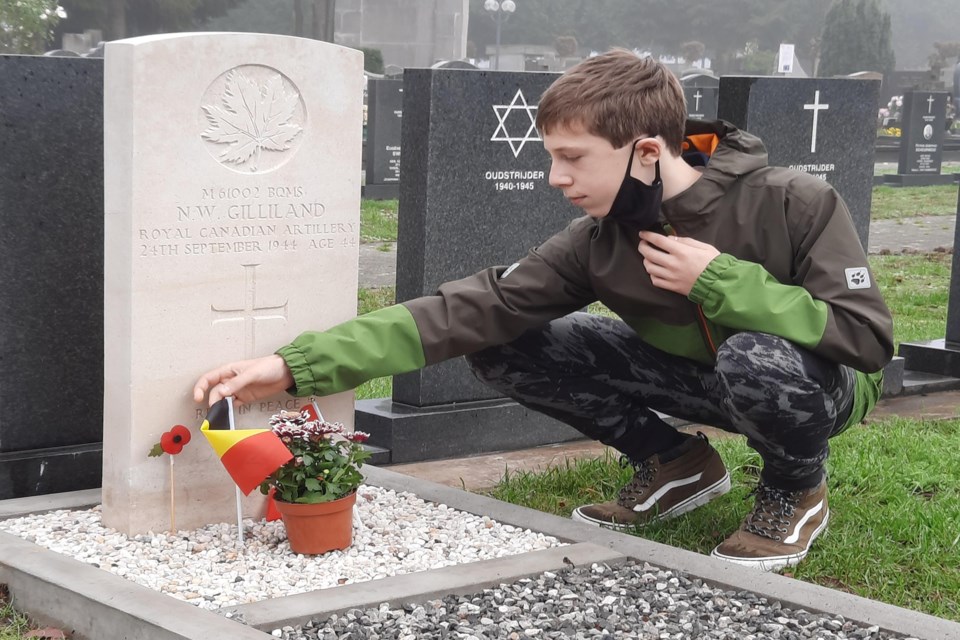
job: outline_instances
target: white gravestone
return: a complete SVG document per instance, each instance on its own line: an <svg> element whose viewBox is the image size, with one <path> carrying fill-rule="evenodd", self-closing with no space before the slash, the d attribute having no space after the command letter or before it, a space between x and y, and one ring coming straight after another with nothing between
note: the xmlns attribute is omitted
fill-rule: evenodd
<svg viewBox="0 0 960 640"><path fill-rule="evenodd" d="M355 315L358 278L360 168L362 136L362 52L312 40L269 35L196 33L140 37L107 43L105 57L105 349L103 523L128 534L167 530L170 525L170 479L167 458L147 458L148 449L176 423L191 427L195 438L175 459L176 527L185 530L213 522L235 522L234 485L197 429L205 412L192 401L192 384L201 373L224 362L269 354L305 330L328 328ZM298 409L305 401L283 395L238 410L238 427L266 427L268 418L280 409ZM320 400L326 418L353 424L353 392ZM245 503L247 515L258 516L263 501L254 497Z"/></svg>

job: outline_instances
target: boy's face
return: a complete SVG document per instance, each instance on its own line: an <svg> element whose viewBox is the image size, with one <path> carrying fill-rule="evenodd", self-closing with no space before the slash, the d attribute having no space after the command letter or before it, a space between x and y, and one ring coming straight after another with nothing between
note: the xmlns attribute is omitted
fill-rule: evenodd
<svg viewBox="0 0 960 640"><path fill-rule="evenodd" d="M602 218L608 214L622 183L633 147L629 144L616 150L607 139L588 133L579 124L568 127L554 127L550 132L543 135L544 146L552 160L549 181L550 185L561 190L567 199L592 218Z"/></svg>

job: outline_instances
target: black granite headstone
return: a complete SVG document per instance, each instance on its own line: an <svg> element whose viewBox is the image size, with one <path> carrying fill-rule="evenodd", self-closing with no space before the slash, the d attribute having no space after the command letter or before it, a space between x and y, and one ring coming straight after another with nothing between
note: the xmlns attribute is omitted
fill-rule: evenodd
<svg viewBox="0 0 960 640"><path fill-rule="evenodd" d="M397 80L369 79L368 84L368 117L366 165L366 180L362 196L369 199L397 199L399 194L401 151L401 132L403 93L403 81Z"/></svg>
<svg viewBox="0 0 960 640"><path fill-rule="evenodd" d="M708 120L716 120L717 114L719 95L719 88L715 87L698 87L684 86L683 89L685 98L687 105L687 111L689 119Z"/></svg>
<svg viewBox="0 0 960 640"><path fill-rule="evenodd" d="M897 174L885 175L885 183L900 186L917 186L953 183L954 175L942 175L941 171L946 120L947 92L933 91L909 91L904 94L901 127L901 132Z"/></svg>
<svg viewBox="0 0 960 640"><path fill-rule="evenodd" d="M835 187L849 207L863 248L867 248L873 182L877 99L880 83L876 80L836 78L832 79L737 76L723 76L720 81L718 117L760 137L767 148L770 164L798 169L820 177Z"/></svg>
<svg viewBox="0 0 960 640"><path fill-rule="evenodd" d="M681 81L687 106L688 117L692 119L705 120L715 120L717 116L719 93L719 79L715 76L699 73L682 76Z"/></svg>
<svg viewBox="0 0 960 640"><path fill-rule="evenodd" d="M103 59L75 57L0 56L0 213L5 231L0 235L0 306L3 310L0 329L0 499L99 487L101 476L103 372Z"/></svg>
<svg viewBox="0 0 960 640"><path fill-rule="evenodd" d="M554 73L466 71L443 69L408 69L404 75L403 170L401 183L397 261L397 300L402 301L434 293L439 285L494 265L509 265L580 215L548 182L550 162L534 123L539 96L559 75ZM371 444L391 449L394 462L474 453L484 450L510 449L582 437L571 428L505 400L477 381L461 358L395 377L393 400L358 402L357 427L372 433Z"/></svg>

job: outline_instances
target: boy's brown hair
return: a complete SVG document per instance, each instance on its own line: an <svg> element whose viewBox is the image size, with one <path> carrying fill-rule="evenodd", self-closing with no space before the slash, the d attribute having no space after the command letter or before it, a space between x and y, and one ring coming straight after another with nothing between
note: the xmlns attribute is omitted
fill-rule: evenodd
<svg viewBox="0 0 960 640"><path fill-rule="evenodd" d="M545 133L556 127L583 126L588 133L602 137L618 148L628 144L641 135L661 137L670 151L679 156L681 152L687 114L682 88L676 77L662 64L650 58L641 58L625 49L615 49L584 61L567 71L546 90L539 103L536 121L537 128Z"/></svg>

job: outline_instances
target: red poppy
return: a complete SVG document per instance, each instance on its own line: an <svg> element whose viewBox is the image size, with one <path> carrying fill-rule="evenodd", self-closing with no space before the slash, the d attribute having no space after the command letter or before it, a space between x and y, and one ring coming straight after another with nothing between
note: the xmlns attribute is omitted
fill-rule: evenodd
<svg viewBox="0 0 960 640"><path fill-rule="evenodd" d="M191 436L189 429L182 425L176 425L169 431L162 434L160 443L162 450L166 453L173 455L179 454L182 450L184 446L190 442Z"/></svg>

